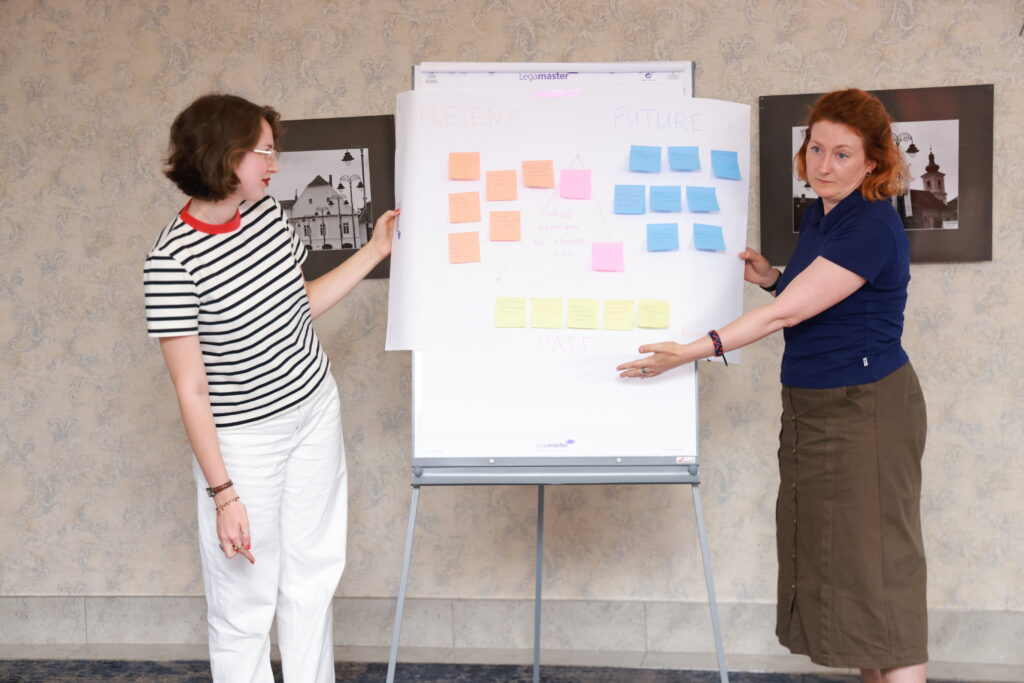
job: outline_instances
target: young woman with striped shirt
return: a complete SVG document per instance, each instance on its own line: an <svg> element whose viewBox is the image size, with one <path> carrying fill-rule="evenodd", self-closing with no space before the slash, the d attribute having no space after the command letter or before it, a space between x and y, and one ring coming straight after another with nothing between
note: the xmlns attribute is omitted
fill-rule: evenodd
<svg viewBox="0 0 1024 683"><path fill-rule="evenodd" d="M283 671L287 681L334 681L331 603L346 560L347 482L337 387L311 321L345 297L390 252L397 210L387 211L378 219L370 243L328 274L306 283L300 269L306 253L276 201L265 192L277 166L280 117L276 110L231 95L215 94L201 97L179 114L172 126L166 175L191 199L161 232L145 263L144 278L148 333L159 341L194 454L201 560L206 591L212 674L216 681L273 681L269 659L271 624L276 614Z"/></svg>

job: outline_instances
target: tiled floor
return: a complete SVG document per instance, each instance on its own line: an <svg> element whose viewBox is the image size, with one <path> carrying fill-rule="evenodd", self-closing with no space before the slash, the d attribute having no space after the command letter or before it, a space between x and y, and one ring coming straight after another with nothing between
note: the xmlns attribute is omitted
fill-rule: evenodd
<svg viewBox="0 0 1024 683"><path fill-rule="evenodd" d="M145 680L163 683L209 680L205 645L110 645L0 645L0 682ZM555 650L542 652L542 680L554 683L577 681L651 683L686 681L711 683L718 680L716 659L713 654L614 652L590 652ZM421 683L439 681L531 681L532 650L457 650L433 648L401 648L399 655L396 680ZM727 661L733 683L802 683L860 680L855 672L818 667L801 656L728 656ZM353 683L383 680L389 651L384 647L340 647L335 650L338 680ZM929 669L929 680L1018 683L1024 680L1024 667L974 664L932 663Z"/></svg>

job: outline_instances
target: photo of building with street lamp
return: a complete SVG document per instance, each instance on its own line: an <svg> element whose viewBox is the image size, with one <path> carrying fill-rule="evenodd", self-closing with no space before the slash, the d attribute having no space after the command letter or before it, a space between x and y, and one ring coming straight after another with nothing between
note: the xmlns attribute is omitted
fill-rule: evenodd
<svg viewBox="0 0 1024 683"><path fill-rule="evenodd" d="M906 193L891 200L902 220L905 230L955 230L959 228L959 120L893 122L893 140L900 149L908 166L910 184ZM810 185L793 174L793 232L799 232L804 211L817 197ZM795 157L802 144L805 126L792 127L792 152Z"/></svg>
<svg viewBox="0 0 1024 683"><path fill-rule="evenodd" d="M346 149L282 152L279 164L280 171L272 178L269 191L282 206L289 222L308 251L339 250L355 250L365 245L372 236L373 227L369 167L369 149L364 147Z"/></svg>

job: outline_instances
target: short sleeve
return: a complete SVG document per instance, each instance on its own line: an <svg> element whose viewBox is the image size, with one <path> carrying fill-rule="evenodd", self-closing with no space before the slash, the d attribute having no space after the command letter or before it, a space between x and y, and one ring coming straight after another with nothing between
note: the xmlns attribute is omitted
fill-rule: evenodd
<svg viewBox="0 0 1024 683"><path fill-rule="evenodd" d="M143 275L147 326L148 335L153 338L194 335L198 333L198 324L199 302L195 282L186 269L174 258L154 250L150 253L145 262Z"/></svg>
<svg viewBox="0 0 1024 683"><path fill-rule="evenodd" d="M294 258L297 264L301 267L309 253L298 237L291 222L287 218L283 208L278 204L282 222L286 227L288 233Z"/></svg>
<svg viewBox="0 0 1024 683"><path fill-rule="evenodd" d="M821 256L834 263L862 277L871 284L896 259L896 247L890 228L881 221L869 219L849 221L848 224L836 226L834 233L822 249Z"/></svg>

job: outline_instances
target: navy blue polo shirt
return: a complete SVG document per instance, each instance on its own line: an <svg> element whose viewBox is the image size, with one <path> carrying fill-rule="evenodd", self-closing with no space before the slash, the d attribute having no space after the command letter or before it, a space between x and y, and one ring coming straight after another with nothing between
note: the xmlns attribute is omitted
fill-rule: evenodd
<svg viewBox="0 0 1024 683"><path fill-rule="evenodd" d="M828 388L869 383L883 378L906 363L909 359L901 345L909 272L909 244L899 216L888 201L866 201L856 189L825 215L821 198L807 208L802 221L798 243L778 283L778 294L816 258L820 256L863 277L867 282L850 296L819 314L784 330L785 346L780 379L785 386L805 388Z"/></svg>

